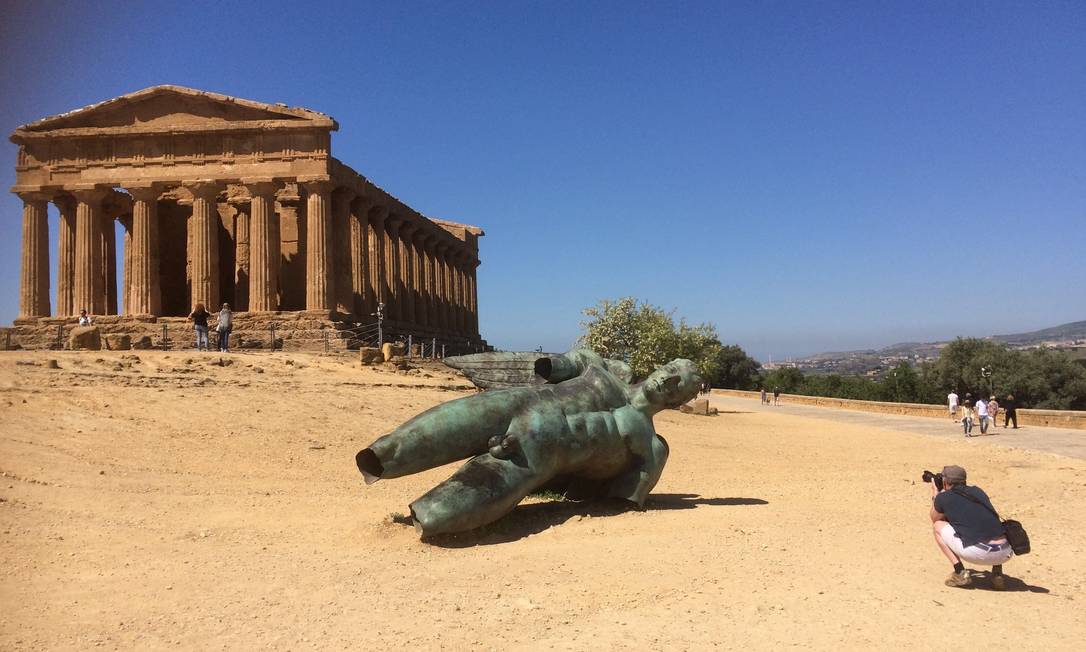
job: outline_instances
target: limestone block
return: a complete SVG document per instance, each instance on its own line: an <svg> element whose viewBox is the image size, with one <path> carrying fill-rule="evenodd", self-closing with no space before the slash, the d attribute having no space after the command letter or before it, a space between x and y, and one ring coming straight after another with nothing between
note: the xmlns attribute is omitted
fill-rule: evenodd
<svg viewBox="0 0 1086 652"><path fill-rule="evenodd" d="M152 339L149 335L142 335L132 342L131 349L144 350L152 349L154 345Z"/></svg>
<svg viewBox="0 0 1086 652"><path fill-rule="evenodd" d="M69 335L69 349L74 350L101 350L101 332L97 326L83 326L73 328Z"/></svg>
<svg viewBox="0 0 1086 652"><path fill-rule="evenodd" d="M131 337L127 334L108 334L104 336L105 346L106 350L130 350L132 347Z"/></svg>
<svg viewBox="0 0 1086 652"><path fill-rule="evenodd" d="M360 362L364 365L369 365L384 362L385 360L384 354L382 350L375 347L360 347Z"/></svg>
<svg viewBox="0 0 1086 652"><path fill-rule="evenodd" d="M382 345L383 360L388 361L395 357L404 356L406 352L405 347L402 343L393 343L389 342Z"/></svg>
<svg viewBox="0 0 1086 652"><path fill-rule="evenodd" d="M708 399L696 399L693 404L693 413L699 415L709 415Z"/></svg>

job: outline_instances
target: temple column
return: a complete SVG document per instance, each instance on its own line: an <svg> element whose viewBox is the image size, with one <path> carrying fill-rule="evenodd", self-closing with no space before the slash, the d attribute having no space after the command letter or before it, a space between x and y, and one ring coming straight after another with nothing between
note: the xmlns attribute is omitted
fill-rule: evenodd
<svg viewBox="0 0 1086 652"><path fill-rule="evenodd" d="M469 329L472 335L479 336L479 317L477 287L477 271L480 261L474 259L471 265L469 277L470 307L471 320L469 324Z"/></svg>
<svg viewBox="0 0 1086 652"><path fill-rule="evenodd" d="M460 255L456 262L456 270L458 286L458 322L461 334L469 335L468 320L469 305L467 277L466 270L467 260L465 252L460 252Z"/></svg>
<svg viewBox="0 0 1086 652"><path fill-rule="evenodd" d="M99 224L99 245L101 249L101 258L103 262L99 290L103 294L104 308L104 314L114 315L118 314L116 248L115 216L103 212Z"/></svg>
<svg viewBox="0 0 1086 652"><path fill-rule="evenodd" d="M299 183L307 194L306 275L306 309L314 311L329 311L334 309L334 283L332 262L332 232L330 198L332 183L326 179Z"/></svg>
<svg viewBox="0 0 1086 652"><path fill-rule="evenodd" d="M278 248L273 241L273 228L275 193L275 183L269 180L263 180L244 183L251 195L248 232L249 242L249 311L262 312L278 310L275 266L278 262Z"/></svg>
<svg viewBox="0 0 1086 652"><path fill-rule="evenodd" d="M385 218L388 210L383 207L375 206L368 211L366 228L368 243L368 259L370 263L368 272L368 287L370 299L370 303L366 309L370 312L375 312L379 303L387 303L387 270L385 248Z"/></svg>
<svg viewBox="0 0 1086 652"><path fill-rule="evenodd" d="M416 323L414 291L414 259L413 234L417 228L417 224L405 222L402 226L400 232L400 287L401 291L399 303L401 307L401 319L414 324Z"/></svg>
<svg viewBox="0 0 1086 652"><path fill-rule="evenodd" d="M158 316L161 312L161 297L159 263L159 231L157 202L162 189L154 186L143 186L126 188L132 198L131 254L126 243L126 276L130 288L126 296L125 313L130 314Z"/></svg>
<svg viewBox="0 0 1086 652"><path fill-rule="evenodd" d="M76 228L73 285L73 312L77 313L85 309L91 314L102 314L105 307L104 294L102 286L102 262L99 238L102 199L106 196L106 191L98 189L79 189L71 191L76 201Z"/></svg>
<svg viewBox="0 0 1086 652"><path fill-rule="evenodd" d="M455 328L459 334L466 334L465 295L465 289L463 269L463 256L462 252L458 252L453 261L453 271L455 290Z"/></svg>
<svg viewBox="0 0 1086 652"><path fill-rule="evenodd" d="M122 277L121 306L118 314L131 314L132 300L132 237L133 219L131 215L121 216L118 220L124 229L122 244L123 268Z"/></svg>
<svg viewBox="0 0 1086 652"><path fill-rule="evenodd" d="M438 320L440 330L448 334L452 332L449 309L450 299L447 264L448 244L440 241L435 248L435 269L439 296L438 301Z"/></svg>
<svg viewBox="0 0 1086 652"><path fill-rule="evenodd" d="M251 274L250 255L250 225L249 212L235 206L234 226L235 248L234 258L235 262L234 279L234 299L235 303L232 307L235 312L249 312L249 295ZM251 210L251 197L249 210Z"/></svg>
<svg viewBox="0 0 1086 652"><path fill-rule="evenodd" d="M20 276L20 293L19 318L43 317L50 315L49 294L49 271L48 250L49 246L47 208L49 195L39 192L19 192L19 196L23 201L22 248Z"/></svg>
<svg viewBox="0 0 1086 652"><path fill-rule="evenodd" d="M448 329L445 320L445 279L441 261L443 254L444 246L440 239L436 238L430 248L430 261L433 266L433 327L441 331Z"/></svg>
<svg viewBox="0 0 1086 652"><path fill-rule="evenodd" d="M57 285L56 316L67 317L77 314L74 299L74 277L75 255L76 221L76 203L70 195L59 195L52 200L59 210Z"/></svg>
<svg viewBox="0 0 1086 652"><path fill-rule="evenodd" d="M433 286L432 263L430 252L430 244L433 238L431 234L420 232L416 239L416 250L419 258L418 293L418 301L416 311L419 316L420 323L430 329L434 329L433 309Z"/></svg>
<svg viewBox="0 0 1086 652"><path fill-rule="evenodd" d="M332 229L331 248L333 263L332 268L334 276L334 310L343 314L354 314L354 292L352 262L351 217L351 203L357 194L348 188L338 188L331 194L331 211Z"/></svg>
<svg viewBox="0 0 1086 652"><path fill-rule="evenodd" d="M390 213L385 224L386 281L386 314L389 319L400 321L402 317L400 302L402 297L401 286L402 280L400 273L399 230L402 223Z"/></svg>
<svg viewBox="0 0 1086 652"><path fill-rule="evenodd" d="M366 204L361 198L357 198L351 204L348 218L349 222L349 246L351 277L351 312L361 317L369 312L368 305L371 300L367 286L369 277L368 240L368 227L365 220L366 210Z"/></svg>
<svg viewBox="0 0 1086 652"><path fill-rule="evenodd" d="M209 181L201 181L185 185L193 194L191 225L191 305L203 304L208 311L212 312L219 308L218 242L218 222L217 199L222 185Z"/></svg>

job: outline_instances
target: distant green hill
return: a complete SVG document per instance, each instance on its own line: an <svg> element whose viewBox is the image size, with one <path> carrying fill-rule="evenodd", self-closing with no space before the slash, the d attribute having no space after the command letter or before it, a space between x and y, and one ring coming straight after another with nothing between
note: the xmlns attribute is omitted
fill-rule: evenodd
<svg viewBox="0 0 1086 652"><path fill-rule="evenodd" d="M1078 321L1031 332L1006 335L994 335L992 339L1015 345L1028 345L1053 340L1069 340L1086 339L1086 321Z"/></svg>
<svg viewBox="0 0 1086 652"><path fill-rule="evenodd" d="M941 350L949 341L925 343L909 342L898 343L876 350L872 349L840 352L826 352L808 356L798 361L815 373L835 372L860 373L880 367L887 367L887 362L883 359L898 356L912 358L917 355L922 359L930 359L938 356ZM991 336L986 339L1002 342L1014 347L1026 347L1053 341L1086 340L1086 321L1079 321L1030 332ZM1077 356L1083 355L1080 349L1067 349Z"/></svg>

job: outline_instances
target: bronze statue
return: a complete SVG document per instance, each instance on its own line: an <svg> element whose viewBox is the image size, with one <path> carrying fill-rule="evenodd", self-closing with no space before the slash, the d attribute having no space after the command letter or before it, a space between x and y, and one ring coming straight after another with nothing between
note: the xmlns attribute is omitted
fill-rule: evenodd
<svg viewBox="0 0 1086 652"><path fill-rule="evenodd" d="M702 382L692 362L680 359L662 366L641 383L631 384L629 366L582 349L562 355L536 358L534 371L545 383L489 391L443 403L420 414L358 453L355 460L368 485L380 479L399 477L471 457L454 475L409 505L415 526L422 536L469 530L493 522L512 510L526 495L545 486L581 496L609 496L623 498L641 506L659 479L668 455L667 442L654 431L652 418L659 410L680 405L696 395Z"/></svg>

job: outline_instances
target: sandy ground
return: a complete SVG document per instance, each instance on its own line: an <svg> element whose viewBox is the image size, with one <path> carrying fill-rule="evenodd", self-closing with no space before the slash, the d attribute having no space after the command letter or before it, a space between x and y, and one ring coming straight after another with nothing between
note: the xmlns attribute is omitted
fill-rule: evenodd
<svg viewBox="0 0 1086 652"><path fill-rule="evenodd" d="M672 457L646 511L618 511L612 507L530 499L504 520L477 533L425 543L400 519L410 501L450 473L451 467L364 487L352 461L357 449L425 408L467 393L450 374L404 375L356 368L352 359L280 353L231 355L222 367L217 355L155 352L86 354L0 353L0 649L454 649L509 649L918 648L947 644L971 648L1078 649L1086 633L1083 555L1086 544L1086 461L1043 452L800 415L739 407L711 418L665 412L655 422L671 444ZM941 584L950 569L935 549L927 519L928 489L918 480L922 469L961 463L1003 512L1026 523L1035 552L1008 564L1009 591L950 589Z"/></svg>

